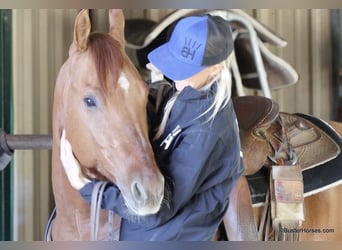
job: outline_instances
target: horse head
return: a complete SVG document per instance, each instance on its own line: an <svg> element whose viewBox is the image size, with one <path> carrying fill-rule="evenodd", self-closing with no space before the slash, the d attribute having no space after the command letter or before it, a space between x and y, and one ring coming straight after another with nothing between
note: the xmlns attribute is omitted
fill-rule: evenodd
<svg viewBox="0 0 342 250"><path fill-rule="evenodd" d="M122 10L109 10L109 33L91 33L91 25L88 10L82 10L75 19L74 38L69 50L69 57L62 67L58 76L55 90L54 113L54 140L57 146L53 150L57 150L63 128L65 128L67 138L71 143L75 157L80 163L83 172L88 178L108 179L117 185L123 196L127 207L135 215L144 215L156 213L160 208L164 192L164 179L156 164L152 148L149 142L146 107L147 103L148 88L125 52L124 25L124 18Z"/></svg>

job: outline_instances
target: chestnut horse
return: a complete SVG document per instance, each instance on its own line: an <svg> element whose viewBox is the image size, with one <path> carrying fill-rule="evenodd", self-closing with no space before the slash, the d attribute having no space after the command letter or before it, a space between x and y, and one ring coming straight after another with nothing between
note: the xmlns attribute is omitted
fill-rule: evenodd
<svg viewBox="0 0 342 250"><path fill-rule="evenodd" d="M89 178L96 177L106 179L116 184L120 189L128 210L133 215L144 215L156 213L160 208L164 193L164 179L156 164L152 148L149 142L146 107L148 94L147 86L125 53L124 24L124 16L122 10L109 10L109 33L90 33L91 25L88 10L82 10L76 18L74 28L74 38L69 51L69 57L61 68L56 82L53 107L53 142L52 165L52 181L56 210L56 216L53 222L51 232L52 240L90 240L90 208L77 191L70 185L60 161L60 138L65 127L66 135L72 146L74 155L80 163L84 174ZM105 211L101 211L99 231L99 239L105 238L104 224L106 224Z"/></svg>
<svg viewBox="0 0 342 250"><path fill-rule="evenodd" d="M341 184L316 194L309 196L304 199L305 219L302 225L302 228L311 229L316 232L309 233L309 232L300 233L299 240L331 241L333 240L338 241L342 240L342 215L341 211L342 205L342 187L341 183ZM329 121L328 123L333 127L338 134L342 136L342 124L337 122Z"/></svg>

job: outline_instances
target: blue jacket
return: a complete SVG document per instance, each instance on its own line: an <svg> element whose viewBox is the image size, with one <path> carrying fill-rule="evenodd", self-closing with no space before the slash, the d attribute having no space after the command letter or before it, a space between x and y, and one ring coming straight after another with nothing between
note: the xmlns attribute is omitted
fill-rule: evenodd
<svg viewBox="0 0 342 250"><path fill-rule="evenodd" d="M102 207L113 210L122 217L120 240L139 240L143 241L152 240L192 240L196 241L203 240L211 240L223 218L228 206L231 189L243 172L242 160L240 156L240 142L237 121L231 100L217 115L213 121L206 122L210 113L198 118L200 114L208 108L213 102L215 87L207 92L200 92L190 87L186 87L178 96L170 115L162 141L173 131L177 131L176 135L163 143L159 141L153 144L158 165L166 180L170 180L171 192L170 205L163 204L158 214L146 216L136 221L132 220L132 215L127 215L123 199L116 185L110 186L105 190ZM90 203L92 190L95 182L93 181L80 190L83 197Z"/></svg>

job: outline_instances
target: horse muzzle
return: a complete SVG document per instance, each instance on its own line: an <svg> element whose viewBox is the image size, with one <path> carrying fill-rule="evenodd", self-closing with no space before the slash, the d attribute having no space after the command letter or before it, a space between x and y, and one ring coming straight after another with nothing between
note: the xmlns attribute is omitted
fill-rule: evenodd
<svg viewBox="0 0 342 250"><path fill-rule="evenodd" d="M144 182L137 178L132 181L129 189L121 189L121 191L125 201L125 203L129 210L133 215L142 216L150 215L156 213L160 210L164 197L164 177L160 174L152 179Z"/></svg>

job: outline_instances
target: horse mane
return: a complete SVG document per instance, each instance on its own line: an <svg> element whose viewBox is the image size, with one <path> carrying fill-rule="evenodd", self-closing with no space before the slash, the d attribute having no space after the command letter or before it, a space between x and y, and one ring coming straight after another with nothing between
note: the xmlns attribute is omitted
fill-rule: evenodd
<svg viewBox="0 0 342 250"><path fill-rule="evenodd" d="M97 33L93 33L89 35L88 45L89 51L92 56L98 77L102 89L106 94L110 90L114 90L121 70L124 64L124 57L122 53L120 43L113 38L109 34ZM109 79L107 78L109 75L113 76Z"/></svg>

